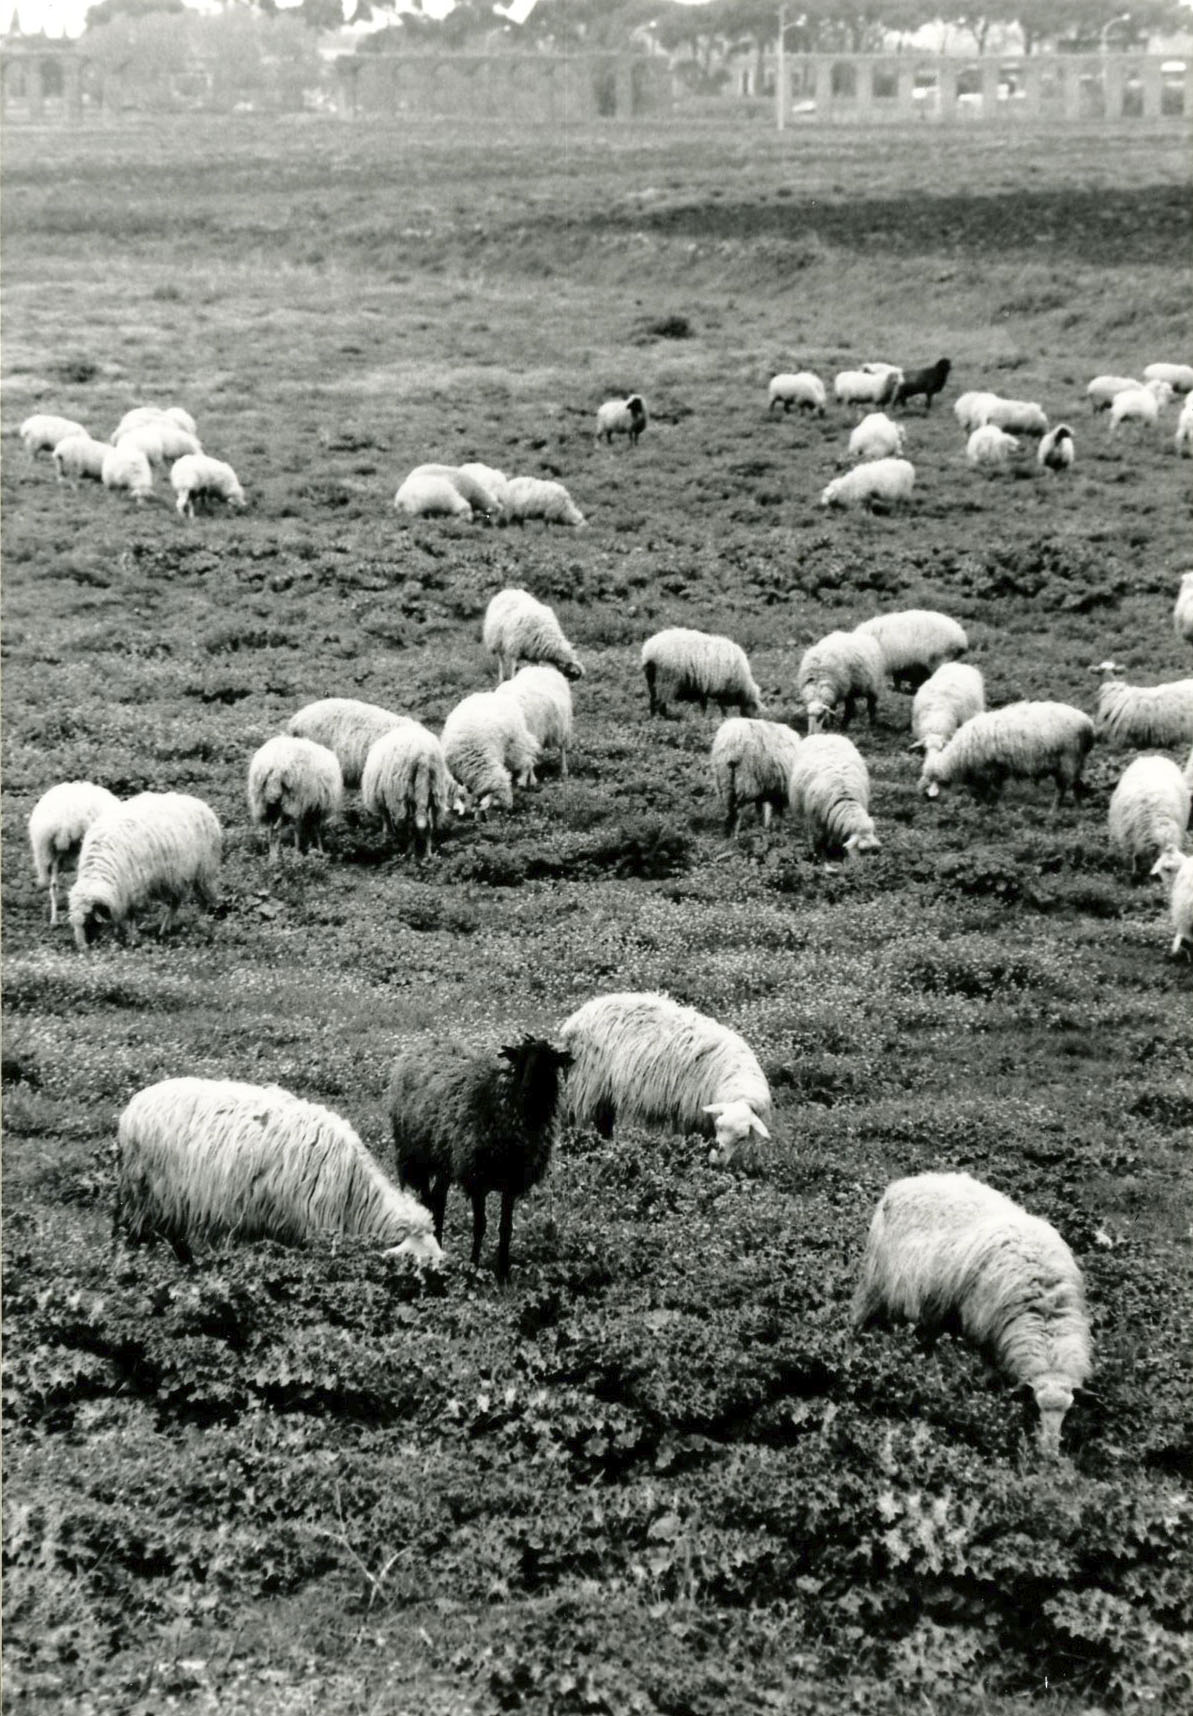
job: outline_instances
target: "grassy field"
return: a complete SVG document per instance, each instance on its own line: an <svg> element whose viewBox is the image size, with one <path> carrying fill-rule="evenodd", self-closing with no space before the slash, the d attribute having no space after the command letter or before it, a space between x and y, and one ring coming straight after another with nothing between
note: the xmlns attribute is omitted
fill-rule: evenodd
<svg viewBox="0 0 1193 1716"><path fill-rule="evenodd" d="M1049 814L1049 788L1012 787L997 810L917 793L906 697L890 692L856 737L870 766L881 851L845 870L813 865L798 826L724 837L706 765L714 717L649 722L637 651L664 624L728 631L746 647L773 717L794 720L798 655L819 634L890 608L938 606L964 622L992 704L1039 695L1093 707L1091 664L1111 654L1144 683L1191 671L1169 615L1189 553L1189 474L1163 429L1110 443L1083 405L1088 377L1187 355L1190 223L1186 144L1175 130L1033 134L601 130L548 138L189 118L175 128L5 136L4 511L6 1709L43 1712L668 1713L1183 1708L1190 1697L1189 964L1170 960L1164 898L1110 853L1105 805L1128 754L1094 747L1083 800ZM695 1138L566 1136L549 1183L517 1210L510 1288L467 1266L466 1207L452 1194L444 1290L424 1293L364 1248L248 1246L181 1268L165 1249L109 1250L110 1156L117 1113L142 1085L183 1072L279 1083L341 1111L385 1160L384 1084L395 1047L449 1034L492 1043L554 1025L593 993L659 986L739 1027L757 1050L777 1098L775 1137L732 1170L710 1168ZM552 602L585 663L570 780L547 770L510 815L455 828L420 870L352 806L320 857L270 867L243 805L248 756L305 701L354 695L437 722L490 679L479 626L488 597L513 582ZM871 1208L890 1178L933 1168L970 1169L1059 1225L1086 1271L1098 1369L1065 1425L1066 1461L1041 1468L1019 1396L966 1345L898 1331L850 1337L847 1306ZM206 798L227 833L221 906L166 937L79 954L32 884L24 819L49 784L74 777ZM944 352L955 374L936 410L905 413L917 491L901 516L824 515L815 498L843 463L849 416L767 418L769 375L876 357L921 364ZM184 404L247 488L248 511L182 523L164 485L143 511L26 458L14 429L34 409L75 415L101 435L141 401ZM390 501L403 474L428 458L562 477L591 522L579 532L398 520ZM1075 426L1078 462L1066 480L969 470L951 402L972 385L1034 399ZM596 404L637 388L652 414L638 450L592 444Z"/></svg>

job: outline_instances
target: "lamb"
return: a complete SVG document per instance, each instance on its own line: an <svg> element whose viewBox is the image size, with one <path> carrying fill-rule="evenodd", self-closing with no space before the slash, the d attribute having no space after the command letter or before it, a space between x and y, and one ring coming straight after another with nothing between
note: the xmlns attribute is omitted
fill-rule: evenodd
<svg viewBox="0 0 1193 1716"><path fill-rule="evenodd" d="M968 649L968 639L963 627L948 615L932 610L911 609L876 616L858 625L854 634L874 638L880 646L885 671L895 685L914 690L943 663L964 655Z"/></svg>
<svg viewBox="0 0 1193 1716"><path fill-rule="evenodd" d="M89 781L75 780L54 785L39 798L28 818L28 832L37 885L48 889L50 898L50 922L53 927L58 923L58 880L60 865L76 856L87 831L98 817L118 806L119 799L105 788Z"/></svg>
<svg viewBox="0 0 1193 1716"><path fill-rule="evenodd" d="M1071 428L1066 424L1059 424L1042 437L1037 450L1037 461L1041 468L1059 473L1071 467L1075 456L1075 445Z"/></svg>
<svg viewBox="0 0 1193 1716"><path fill-rule="evenodd" d="M911 711L912 748L927 752L940 750L964 722L985 710L984 682L980 670L970 665L957 662L945 662L916 690Z"/></svg>
<svg viewBox="0 0 1193 1716"><path fill-rule="evenodd" d="M828 861L834 852L841 852L846 860L881 847L869 812L870 780L864 759L850 740L837 734L814 734L801 744L790 779L789 802L793 810L803 813L813 858Z"/></svg>
<svg viewBox="0 0 1193 1716"><path fill-rule="evenodd" d="M395 509L413 517L472 517L472 508L451 478L442 474L417 471L407 476L397 490L393 504Z"/></svg>
<svg viewBox="0 0 1193 1716"><path fill-rule="evenodd" d="M569 682L557 669L549 665L525 665L511 678L498 685L498 694L510 697L520 708L530 732L543 751L550 750L559 752L561 777L566 779L568 774L567 755L572 740L573 724L573 707Z"/></svg>
<svg viewBox="0 0 1193 1716"><path fill-rule="evenodd" d="M1189 820L1191 796L1179 766L1167 757L1149 754L1136 757L1125 769L1113 791L1107 813L1111 845L1130 862L1134 875L1171 847L1179 852Z"/></svg>
<svg viewBox="0 0 1193 1716"><path fill-rule="evenodd" d="M942 391L947 383L951 369L951 360L942 356L933 365L906 372L895 392L892 403L897 406L905 403L915 396L922 395L925 400L925 410L930 410L933 397Z"/></svg>
<svg viewBox="0 0 1193 1716"><path fill-rule="evenodd" d="M183 457L202 455L202 446L198 439L169 418L161 417L124 431L115 438L115 445L131 444L140 448L152 464L163 464Z"/></svg>
<svg viewBox="0 0 1193 1716"><path fill-rule="evenodd" d="M412 1187L431 1209L436 1239L441 1241L448 1188L455 1182L472 1201L472 1265L478 1265L486 1227L486 1198L491 1191L501 1194L497 1273L502 1282L509 1276L513 1210L517 1200L542 1180L548 1170L558 1128L561 1076L571 1064L572 1055L542 1038L529 1037L500 1049L497 1054L440 1045L433 1052L406 1050L394 1062L388 1088L388 1105L401 1185Z"/></svg>
<svg viewBox="0 0 1193 1716"><path fill-rule="evenodd" d="M854 428L849 439L848 448L850 456L855 459L872 460L902 454L904 447L904 433L901 427L883 412L868 413Z"/></svg>
<svg viewBox="0 0 1193 1716"><path fill-rule="evenodd" d="M666 717L670 702L697 702L704 713L712 700L722 712L734 707L744 716L760 716L763 704L743 648L726 636L673 626L653 634L642 646L641 662L648 689L650 714Z"/></svg>
<svg viewBox="0 0 1193 1716"><path fill-rule="evenodd" d="M372 745L384 734L408 722L410 718L371 703L347 698L325 698L304 706L287 723L287 733L310 740L332 751L338 760L344 787L353 787L360 784L366 760Z"/></svg>
<svg viewBox="0 0 1193 1716"><path fill-rule="evenodd" d="M302 855L312 841L320 852L324 851L323 836L326 823L340 811L343 794L343 780L339 761L332 750L307 738L282 733L268 740L254 754L248 767L247 794L251 819L257 826L268 826L270 859L278 861L283 833L287 827L293 828L296 850Z"/></svg>
<svg viewBox="0 0 1193 1716"><path fill-rule="evenodd" d="M824 417L826 406L826 391L823 381L812 372L779 373L770 380L768 391L768 413L777 404L781 404L786 415L794 405L802 410L813 411L819 416Z"/></svg>
<svg viewBox="0 0 1193 1716"><path fill-rule="evenodd" d="M152 492L153 476L149 461L140 449L127 441L113 447L104 455L101 466L101 479L105 488L130 492L136 504L141 505Z"/></svg>
<svg viewBox="0 0 1193 1716"><path fill-rule="evenodd" d="M1095 377L1088 385L1086 391L1093 413L1109 410L1116 396L1121 392L1140 389L1143 384L1134 378L1118 375L1105 374Z"/></svg>
<svg viewBox="0 0 1193 1716"><path fill-rule="evenodd" d="M589 1000L563 1022L558 1036L573 1058L565 1089L566 1112L575 1126L591 1123L602 1137L611 1137L616 1123L655 1125L679 1132L699 1131L715 1137L708 1159L714 1165L727 1165L750 1135L770 1138L771 1092L760 1064L744 1038L716 1020L662 993L612 993Z"/></svg>
<svg viewBox="0 0 1193 1716"><path fill-rule="evenodd" d="M442 464L425 464L413 469L397 493L408 492L411 484L419 485L423 478L445 478L467 502L472 512L488 519L498 519L503 507L495 490L470 469Z"/></svg>
<svg viewBox="0 0 1193 1716"><path fill-rule="evenodd" d="M830 482L820 494L820 505L824 507L864 504L870 509L885 512L909 498L915 481L915 467L903 458L884 457L868 460Z"/></svg>
<svg viewBox="0 0 1193 1716"><path fill-rule="evenodd" d="M1108 434L1113 437L1123 422L1138 422L1150 427L1156 423L1161 409L1172 395L1172 389L1166 382L1152 381L1141 387L1122 391L1115 396L1111 404Z"/></svg>
<svg viewBox="0 0 1193 1716"><path fill-rule="evenodd" d="M1193 571L1183 574L1176 598L1173 611L1173 624L1176 635L1184 641L1193 644Z"/></svg>
<svg viewBox="0 0 1193 1716"><path fill-rule="evenodd" d="M163 1080L139 1091L125 1107L118 1124L114 1230L124 1229L130 1244L165 1237L183 1262L191 1262L193 1245L263 1238L301 1246L323 1232L352 1236L383 1246L387 1253L423 1267L438 1267L443 1257L427 1210L388 1179L353 1129L340 1115L276 1086L263 1087L225 1079L186 1077Z"/></svg>
<svg viewBox="0 0 1193 1716"><path fill-rule="evenodd" d="M504 514L506 521L522 524L528 519L539 518L546 524L559 524L580 528L585 527L586 520L562 483L530 477L514 477L507 483L504 498Z"/></svg>
<svg viewBox="0 0 1193 1716"><path fill-rule="evenodd" d="M1182 746L1193 740L1193 678L1144 687L1130 685L1121 678L1114 663L1101 663L1096 670L1115 674L1100 687L1096 716L1099 736L1115 744L1136 748L1150 746L1163 748Z"/></svg>
<svg viewBox="0 0 1193 1716"><path fill-rule="evenodd" d="M732 837L737 831L743 805L758 806L764 828L769 828L773 811L786 808L791 774L800 743L798 735L785 724L757 719L735 717L725 720L718 729L711 748L710 763L716 790L726 816L726 834Z"/></svg>
<svg viewBox="0 0 1193 1716"><path fill-rule="evenodd" d="M879 639L863 633L838 630L830 633L811 645L802 656L797 677L798 694L806 710L809 733L816 733L828 719L840 716L842 727L848 726L859 701L865 699L871 728L875 723L879 692L885 673L885 659Z"/></svg>
<svg viewBox="0 0 1193 1716"><path fill-rule="evenodd" d="M598 409L596 440L611 445L614 435L625 433L631 445L636 445L647 424L647 412L642 397L637 394L632 394L623 400L615 399L604 402Z"/></svg>
<svg viewBox="0 0 1193 1716"><path fill-rule="evenodd" d="M1145 383L1158 380L1167 384L1174 393L1187 394L1193 392L1193 366L1163 362L1156 362L1146 366L1143 372L1143 379Z"/></svg>
<svg viewBox="0 0 1193 1716"><path fill-rule="evenodd" d="M19 435L29 454L34 457L39 451L51 451L62 441L72 437L90 437L86 428L74 420L57 415L39 413L29 417L20 425Z"/></svg>
<svg viewBox="0 0 1193 1716"><path fill-rule="evenodd" d="M1034 402L1002 398L996 395L986 408L985 423L1015 434L1043 435L1048 427L1048 419L1041 407Z"/></svg>
<svg viewBox="0 0 1193 1716"><path fill-rule="evenodd" d="M834 380L834 397L838 403L850 405L883 405L893 401L904 378L902 370L892 366L876 370L866 368L838 373Z"/></svg>
<svg viewBox="0 0 1193 1716"><path fill-rule="evenodd" d="M158 935L172 926L181 903L192 894L207 907L216 904L216 881L221 859L221 827L214 813L204 801L186 794L144 792L98 816L83 837L76 880L69 893L69 916L78 949L85 950L95 939L103 922L110 922L120 933L127 933L135 912L156 901L165 906Z"/></svg>
<svg viewBox="0 0 1193 1716"><path fill-rule="evenodd" d="M1187 396L1180 412L1174 434L1174 446L1179 456L1193 456L1193 394Z"/></svg>
<svg viewBox="0 0 1193 1716"><path fill-rule="evenodd" d="M989 391L970 391L959 396L954 406L954 414L960 427L968 434L986 424L988 412L999 396Z"/></svg>
<svg viewBox="0 0 1193 1716"><path fill-rule="evenodd" d="M77 483L78 479L83 477L102 481L103 460L112 449L111 444L94 440L88 434L67 436L53 447L52 456L59 482L70 480Z"/></svg>
<svg viewBox="0 0 1193 1716"><path fill-rule="evenodd" d="M165 419L192 436L197 434L196 423L192 416L181 407L164 408L143 406L130 409L121 419L112 434L113 442L117 441L130 430Z"/></svg>
<svg viewBox="0 0 1193 1716"><path fill-rule="evenodd" d="M522 787L532 784L540 750L516 701L495 691L470 694L450 711L442 732L442 748L448 770L475 802L477 814L484 815L494 800L507 811L513 807L513 782Z"/></svg>
<svg viewBox="0 0 1193 1716"><path fill-rule="evenodd" d="M994 467L1005 466L1013 453L1018 450L1020 443L1017 438L993 424L986 424L974 430L968 439L966 447L966 460L975 467L990 466Z"/></svg>
<svg viewBox="0 0 1193 1716"><path fill-rule="evenodd" d="M176 497L176 509L179 514L194 518L195 500L206 504L220 499L230 506L245 507L246 501L242 487L231 465L201 453L191 453L177 459L170 470L170 481Z"/></svg>
<svg viewBox="0 0 1193 1716"><path fill-rule="evenodd" d="M1168 892L1171 924L1175 932L1170 952L1173 957L1179 956L1184 945L1193 950L1193 855L1184 855L1178 850L1170 848L1163 852L1152 867L1150 874L1162 880Z"/></svg>
<svg viewBox="0 0 1193 1716"><path fill-rule="evenodd" d="M361 798L364 809L381 817L391 837L412 830L419 859L432 855L435 831L445 825L450 809L462 807L458 789L450 777L439 738L420 723L411 719L385 732L370 746L361 779Z"/></svg>
<svg viewBox="0 0 1193 1716"><path fill-rule="evenodd" d="M965 1173L929 1173L895 1181L887 1187L873 1217L852 1306L852 1321L857 1330L882 1319L900 1319L933 1329L957 1321L966 1338L988 1349L1003 1372L1033 1391L1040 1417L1039 1442L1045 1456L1058 1456L1062 1424L1076 1390L1086 1383L1093 1365L1082 1273L1068 1246L1050 1223L1029 1214L1010 1198Z"/></svg>
<svg viewBox="0 0 1193 1716"><path fill-rule="evenodd" d="M942 785L965 784L975 796L994 803L1010 778L1033 780L1050 776L1055 782L1054 808L1061 804L1067 791L1077 788L1085 760L1094 740L1094 724L1084 712L1064 703L1044 701L1021 701L996 710L979 713L966 720L942 749L926 752L919 783L929 798L937 798Z"/></svg>
<svg viewBox="0 0 1193 1716"><path fill-rule="evenodd" d="M483 622L482 637L484 649L497 658L498 683L516 672L519 662L542 663L555 667L569 680L583 677L584 671L571 645L565 637L553 609L523 589L509 587L497 593L488 604Z"/></svg>

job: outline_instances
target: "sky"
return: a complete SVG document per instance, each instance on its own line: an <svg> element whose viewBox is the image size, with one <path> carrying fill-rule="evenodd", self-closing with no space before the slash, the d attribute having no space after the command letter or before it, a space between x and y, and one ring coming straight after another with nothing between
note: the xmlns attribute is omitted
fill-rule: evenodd
<svg viewBox="0 0 1193 1716"><path fill-rule="evenodd" d="M0 0L0 34L10 31L15 16L23 33L43 33L51 37L76 36L82 32L86 12L97 0ZM532 8L533 0L516 0L505 9L518 21ZM451 9L451 0L427 0L424 10L432 14L442 15ZM187 0L188 4L195 3L198 9L219 10L216 0ZM279 0L279 4L284 8L289 0Z"/></svg>

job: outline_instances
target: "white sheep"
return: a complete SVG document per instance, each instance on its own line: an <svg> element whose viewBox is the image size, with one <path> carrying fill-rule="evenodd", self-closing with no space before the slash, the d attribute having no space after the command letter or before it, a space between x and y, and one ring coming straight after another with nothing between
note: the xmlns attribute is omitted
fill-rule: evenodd
<svg viewBox="0 0 1193 1716"><path fill-rule="evenodd" d="M1102 374L1092 379L1088 385L1086 391L1093 413L1109 410L1116 396L1120 393L1141 388L1144 384L1135 378L1110 374Z"/></svg>
<svg viewBox="0 0 1193 1716"><path fill-rule="evenodd" d="M565 1088L566 1108L574 1125L592 1124L601 1136L611 1137L616 1123L655 1125L681 1132L713 1132L715 1141L708 1158L713 1164L726 1164L751 1134L768 1139L772 1101L768 1082L754 1053L738 1032L662 993L619 993L593 998L568 1017L559 1028L560 1041L573 1057Z"/></svg>
<svg viewBox="0 0 1193 1716"><path fill-rule="evenodd" d="M19 430L19 435L27 451L34 457L38 451L53 451L54 447L67 438L81 436L90 439L89 433L83 425L73 420L54 414L34 414L21 423Z"/></svg>
<svg viewBox="0 0 1193 1716"><path fill-rule="evenodd" d="M583 678L584 671L571 645L564 635L553 609L521 588L509 587L497 593L488 603L482 627L482 646L497 659L498 683L515 673L520 662L541 663L553 666L570 679Z"/></svg>
<svg viewBox="0 0 1193 1716"><path fill-rule="evenodd" d="M1193 855L1183 855L1180 851L1170 848L1160 855L1149 873L1162 880L1168 893L1171 924L1175 933L1170 952L1173 957L1178 956L1186 944L1193 952Z"/></svg>
<svg viewBox="0 0 1193 1716"><path fill-rule="evenodd" d="M432 855L435 831L443 827L451 810L462 808L459 791L449 774L440 738L420 723L410 719L384 733L370 746L361 779L361 797L364 810L381 817L391 837L411 830L419 858Z"/></svg>
<svg viewBox="0 0 1193 1716"><path fill-rule="evenodd" d="M188 456L201 455L203 450L197 437L169 418L161 417L123 432L115 438L115 445L129 444L139 447L153 465L161 465Z"/></svg>
<svg viewBox="0 0 1193 1716"><path fill-rule="evenodd" d="M573 734L573 706L569 681L553 665L525 665L496 688L499 694L511 697L521 709L529 730L543 751L555 751L559 753L561 778L567 779L568 770L567 757Z"/></svg>
<svg viewBox="0 0 1193 1716"><path fill-rule="evenodd" d="M1006 465L1012 454L1018 451L1020 444L1018 438L991 424L984 424L972 432L967 441L965 456L968 462L975 467L997 467Z"/></svg>
<svg viewBox="0 0 1193 1716"><path fill-rule="evenodd" d="M855 634L875 638L882 652L884 668L893 683L913 690L940 665L964 655L968 649L967 635L960 623L945 614L932 610L911 609L876 616L855 627Z"/></svg>
<svg viewBox="0 0 1193 1716"><path fill-rule="evenodd" d="M513 805L512 784L524 787L532 783L540 749L516 700L493 691L471 694L450 711L442 732L442 747L448 770L474 801L477 814L482 816L494 801L508 811Z"/></svg>
<svg viewBox="0 0 1193 1716"><path fill-rule="evenodd" d="M1179 456L1193 456L1193 393L1186 397L1181 409L1173 439L1175 448Z"/></svg>
<svg viewBox="0 0 1193 1716"><path fill-rule="evenodd" d="M59 482L66 480L76 483L79 478L102 480L103 460L112 449L109 443L94 440L88 435L71 435L57 443L51 452Z"/></svg>
<svg viewBox="0 0 1193 1716"><path fill-rule="evenodd" d="M882 1195L871 1224L852 1305L852 1322L857 1329L883 1319L906 1320L933 1330L957 1319L966 1338L988 1350L1002 1370L1033 1392L1040 1415L1039 1440L1045 1455L1057 1456L1063 1419L1093 1368L1082 1272L1057 1230L994 1189L964 1173L929 1173L894 1181Z"/></svg>
<svg viewBox="0 0 1193 1716"><path fill-rule="evenodd" d="M737 830L743 805L758 806L764 827L769 827L773 812L787 807L791 773L800 744L799 736L788 725L754 718L732 717L722 722L714 737L709 758L715 787L726 816L726 834L733 835Z"/></svg>
<svg viewBox="0 0 1193 1716"><path fill-rule="evenodd" d="M883 457L868 460L831 481L821 492L819 504L824 507L865 504L869 509L885 512L909 498L915 482L915 467L903 458Z"/></svg>
<svg viewBox="0 0 1193 1716"><path fill-rule="evenodd" d="M155 902L164 907L158 935L170 928L182 903L192 895L207 907L216 904L216 884L221 858L222 837L219 821L208 804L188 794L144 792L99 815L83 837L76 880L69 893L69 916L78 948L87 949L104 921L125 932L135 912Z"/></svg>
<svg viewBox="0 0 1193 1716"><path fill-rule="evenodd" d="M288 734L311 740L331 750L339 761L344 787L354 787L360 783L368 754L374 742L385 733L408 722L411 718L370 703L348 698L325 698L304 706L287 723Z"/></svg>
<svg viewBox="0 0 1193 1716"><path fill-rule="evenodd" d="M1099 689L1096 718L1099 736L1115 744L1137 748L1148 746L1165 748L1185 745L1193 739L1193 678L1147 686L1132 686L1122 679L1113 663L1102 663L1096 670L1114 674Z"/></svg>
<svg viewBox="0 0 1193 1716"><path fill-rule="evenodd" d="M903 428L883 412L874 412L866 415L854 428L849 438L848 449L850 457L860 460L872 460L903 454L906 437Z"/></svg>
<svg viewBox="0 0 1193 1716"><path fill-rule="evenodd" d="M859 751L848 738L835 734L814 734L801 743L790 777L789 804L793 810L803 815L813 857L827 862L835 851L847 858L881 847L869 811L870 785L868 770Z"/></svg>
<svg viewBox="0 0 1193 1716"><path fill-rule="evenodd" d="M990 391L973 390L964 393L955 401L954 414L961 429L968 434L981 427L987 422L987 413L999 397Z"/></svg>
<svg viewBox="0 0 1193 1716"><path fill-rule="evenodd" d="M625 433L631 445L636 445L647 424L647 413L642 397L635 393L624 399L614 399L606 401L597 410L596 440L611 445L614 435Z"/></svg>
<svg viewBox="0 0 1193 1716"><path fill-rule="evenodd" d="M1111 404L1108 434L1113 437L1123 422L1137 422L1149 427L1156 423L1161 410L1172 395L1172 388L1166 382L1152 381L1141 387L1117 393Z"/></svg>
<svg viewBox="0 0 1193 1716"><path fill-rule="evenodd" d="M197 427L194 418L181 407L161 407L144 406L133 408L126 412L112 433L113 443L129 431L145 424L163 420L170 422L192 436L197 435Z"/></svg>
<svg viewBox="0 0 1193 1716"><path fill-rule="evenodd" d="M504 497L509 478L504 472L496 468L478 462L464 463L457 468L459 473L480 483L497 501L499 508L504 506Z"/></svg>
<svg viewBox="0 0 1193 1716"><path fill-rule="evenodd" d="M300 1246L324 1232L362 1238L422 1267L437 1267L443 1259L429 1213L414 1197L391 1183L348 1122L333 1112L276 1086L262 1087L230 1080L184 1077L161 1081L137 1092L120 1115L117 1132L115 1221L133 1244L164 1237L188 1263L193 1245L262 1238Z"/></svg>
<svg viewBox="0 0 1193 1716"><path fill-rule="evenodd" d="M28 818L28 833L37 885L50 891L50 925L58 923L58 897L57 888L60 866L77 855L88 828L103 814L117 807L119 799L107 789L88 781L76 780L54 785L39 798Z"/></svg>
<svg viewBox="0 0 1193 1716"><path fill-rule="evenodd" d="M903 371L893 366L871 367L840 372L834 378L834 398L839 404L854 405L883 405L893 400L903 379Z"/></svg>
<svg viewBox="0 0 1193 1716"><path fill-rule="evenodd" d="M952 661L943 663L919 688L914 695L911 714L912 748L927 752L941 749L964 722L985 710L984 682L980 670L968 664Z"/></svg>
<svg viewBox="0 0 1193 1716"><path fill-rule="evenodd" d="M1041 468L1059 473L1071 467L1075 457L1075 445L1071 427L1063 423L1058 425L1041 438L1037 452L1037 461Z"/></svg>
<svg viewBox="0 0 1193 1716"><path fill-rule="evenodd" d="M992 802L998 799L1008 779L1034 780L1051 776L1056 788L1054 807L1078 784L1086 757L1094 741L1094 726L1089 716L1072 706L1052 701L1021 701L996 710L976 714L963 723L943 748L926 752L919 783L929 798L937 798L942 785L965 784L975 796Z"/></svg>
<svg viewBox="0 0 1193 1716"><path fill-rule="evenodd" d="M514 477L507 482L503 502L504 517L507 522L522 524L528 519L540 519L546 524L560 524L582 529L587 522L564 485L555 481L530 477Z"/></svg>
<svg viewBox="0 0 1193 1716"><path fill-rule="evenodd" d="M230 506L244 507L246 503L244 492L232 465L202 453L193 453L179 457L171 467L170 481L176 497L176 509L179 514L193 518L196 500L206 504L219 499Z"/></svg>
<svg viewBox="0 0 1193 1716"><path fill-rule="evenodd" d="M826 390L823 381L812 372L800 372L776 374L771 380L768 389L768 412L781 403L785 414L789 413L793 405L802 410L814 411L818 416L824 416L826 407Z"/></svg>
<svg viewBox="0 0 1193 1716"><path fill-rule="evenodd" d="M309 739L283 733L266 741L254 754L249 763L247 782L248 807L253 824L267 827L271 860L279 859L282 836L287 826L293 830L296 849L301 855L312 841L319 851L324 851L323 836L326 823L340 811L343 795L343 780L339 761L333 751Z"/></svg>
<svg viewBox="0 0 1193 1716"><path fill-rule="evenodd" d="M405 480L398 494L411 493L411 485L420 485L422 478L444 478L459 492L474 513L489 519L498 519L503 508L496 491L472 470L443 464L428 463L415 468Z"/></svg>
<svg viewBox="0 0 1193 1716"><path fill-rule="evenodd" d="M1011 433L1041 436L1048 430L1048 419L1040 405L1034 402L1004 398L996 395L986 408L985 422Z"/></svg>
<svg viewBox="0 0 1193 1716"><path fill-rule="evenodd" d="M141 506L153 490L153 476L150 464L144 453L134 445L126 441L106 452L101 463L101 480L106 489L129 492L137 504Z"/></svg>
<svg viewBox="0 0 1193 1716"><path fill-rule="evenodd" d="M1153 862L1164 849L1181 847L1189 819L1191 796L1179 766L1165 756L1146 754L1133 759L1116 784L1109 803L1108 822L1111 845L1130 863L1134 874Z"/></svg>
<svg viewBox="0 0 1193 1716"><path fill-rule="evenodd" d="M1193 366L1166 362L1156 362L1146 366L1143 372L1144 383L1158 380L1167 384L1175 393L1186 394L1193 392Z"/></svg>
<svg viewBox="0 0 1193 1716"><path fill-rule="evenodd" d="M839 717L842 726L848 726L859 701L865 701L871 727L875 722L879 695L886 669L882 647L878 639L863 632L837 630L825 635L806 649L801 659L797 675L797 692L806 710L809 733L817 733L827 720Z"/></svg>
<svg viewBox="0 0 1193 1716"><path fill-rule="evenodd" d="M762 712L762 699L744 650L730 638L689 628L671 627L653 634L642 646L641 663L648 689L650 714L666 717L670 702L696 702L705 713L711 700L722 712L735 707L742 715L757 716Z"/></svg>
<svg viewBox="0 0 1193 1716"><path fill-rule="evenodd" d="M406 477L396 492L393 504L395 509L413 517L472 517L472 508L452 479L443 474L416 471Z"/></svg>
<svg viewBox="0 0 1193 1716"><path fill-rule="evenodd" d="M1193 571L1183 573L1174 605L1173 614L1173 625L1176 635L1187 643L1193 644Z"/></svg>

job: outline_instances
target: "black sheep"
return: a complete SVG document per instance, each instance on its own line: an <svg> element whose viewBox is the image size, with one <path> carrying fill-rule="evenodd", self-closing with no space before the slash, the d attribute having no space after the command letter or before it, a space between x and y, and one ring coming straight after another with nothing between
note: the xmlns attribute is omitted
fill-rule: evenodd
<svg viewBox="0 0 1193 1716"><path fill-rule="evenodd" d="M925 409L930 410L934 395L942 391L947 383L951 368L951 361L947 358L940 358L933 366L905 372L903 379L898 385L893 397L893 403L897 405L905 403L912 398L922 394L925 398Z"/></svg>

